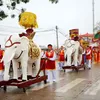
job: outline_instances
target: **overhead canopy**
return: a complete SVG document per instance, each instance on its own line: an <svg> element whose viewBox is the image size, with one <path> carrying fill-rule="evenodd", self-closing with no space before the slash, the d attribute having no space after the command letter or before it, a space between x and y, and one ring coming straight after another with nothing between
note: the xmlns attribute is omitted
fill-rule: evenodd
<svg viewBox="0 0 100 100"><path fill-rule="evenodd" d="M79 37L93 37L93 34L85 33L86 34L79 35Z"/></svg>

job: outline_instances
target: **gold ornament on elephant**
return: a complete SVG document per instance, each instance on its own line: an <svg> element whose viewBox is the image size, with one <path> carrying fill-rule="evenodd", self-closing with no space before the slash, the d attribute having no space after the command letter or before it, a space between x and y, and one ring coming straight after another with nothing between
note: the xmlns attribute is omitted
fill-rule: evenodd
<svg viewBox="0 0 100 100"><path fill-rule="evenodd" d="M40 55L40 50L39 49L30 38L29 40L29 54L28 52L29 57L30 57L34 60L38 58Z"/></svg>
<svg viewBox="0 0 100 100"><path fill-rule="evenodd" d="M19 25L24 26L26 28L34 28L32 27L37 28L38 28L37 19L36 15L34 13L28 12L24 12L20 14L19 17Z"/></svg>

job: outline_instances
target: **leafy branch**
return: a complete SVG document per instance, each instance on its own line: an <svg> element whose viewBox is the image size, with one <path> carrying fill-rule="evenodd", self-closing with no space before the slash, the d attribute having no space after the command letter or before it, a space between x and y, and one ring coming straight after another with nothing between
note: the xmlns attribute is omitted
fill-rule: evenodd
<svg viewBox="0 0 100 100"><path fill-rule="evenodd" d="M23 2L24 3L26 4L30 2L30 0L4 0L7 2L5 2L2 0L0 0L0 20L2 20L8 17L8 16L10 15L6 13L4 9L1 8L4 6L5 4L5 6L8 10L12 10L12 11L16 10L16 8L16 6ZM21 8L21 9L17 9L18 10L21 12L19 13L25 12L26 9L25 8ZM58 3L58 0L48 0L52 3L56 3L54 4ZM13 14L11 16L10 14L11 18L15 18L15 16L17 15Z"/></svg>

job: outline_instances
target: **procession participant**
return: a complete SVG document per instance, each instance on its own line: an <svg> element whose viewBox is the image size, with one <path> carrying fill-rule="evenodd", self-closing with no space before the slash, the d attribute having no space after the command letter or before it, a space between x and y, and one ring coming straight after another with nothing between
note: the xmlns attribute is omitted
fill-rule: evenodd
<svg viewBox="0 0 100 100"><path fill-rule="evenodd" d="M93 50L93 56L94 60L93 58L95 64L96 63L98 62L98 51L97 47L94 47Z"/></svg>
<svg viewBox="0 0 100 100"><path fill-rule="evenodd" d="M0 62L0 79L1 81L3 78L4 65L3 62ZM4 53L4 50L1 49L1 44L0 46L0 61L1 61L2 58Z"/></svg>
<svg viewBox="0 0 100 100"><path fill-rule="evenodd" d="M62 45L58 54L58 59L59 63L58 63L59 65L59 69L62 70L62 68L64 65L64 59L65 61L64 54L64 49Z"/></svg>
<svg viewBox="0 0 100 100"><path fill-rule="evenodd" d="M86 50L86 54L87 66L90 70L92 66L92 51L90 46L87 46Z"/></svg>
<svg viewBox="0 0 100 100"><path fill-rule="evenodd" d="M98 53L97 58L99 64L100 62L100 47L98 47Z"/></svg>
<svg viewBox="0 0 100 100"><path fill-rule="evenodd" d="M46 69L48 77L48 81L47 79L48 82L54 81L55 82L57 77L56 74L56 61L55 63L56 58L56 54L54 50L53 49L51 44L48 44L48 49L45 53L45 55L47 59L46 65ZM52 78L52 79L51 80L51 78Z"/></svg>

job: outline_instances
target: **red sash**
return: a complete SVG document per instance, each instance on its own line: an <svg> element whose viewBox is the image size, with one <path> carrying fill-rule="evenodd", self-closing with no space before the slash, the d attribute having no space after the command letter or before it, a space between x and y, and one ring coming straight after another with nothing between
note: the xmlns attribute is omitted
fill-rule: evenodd
<svg viewBox="0 0 100 100"><path fill-rule="evenodd" d="M90 52L90 54L86 55L86 59L92 59L92 53L91 49L87 49L86 52L86 54Z"/></svg>
<svg viewBox="0 0 100 100"><path fill-rule="evenodd" d="M54 51L52 49L49 53L49 51L46 51L46 57L48 58L52 58L54 55Z"/></svg>
<svg viewBox="0 0 100 100"><path fill-rule="evenodd" d="M64 50L61 50L59 54L59 56L58 60L60 61L64 61Z"/></svg>
<svg viewBox="0 0 100 100"><path fill-rule="evenodd" d="M45 66L47 70L54 70L56 68L55 65L55 59L54 61L50 60L47 60L46 65L47 66ZM49 51L46 52L46 57L49 58L53 58L54 54L54 51L52 49L49 53Z"/></svg>

